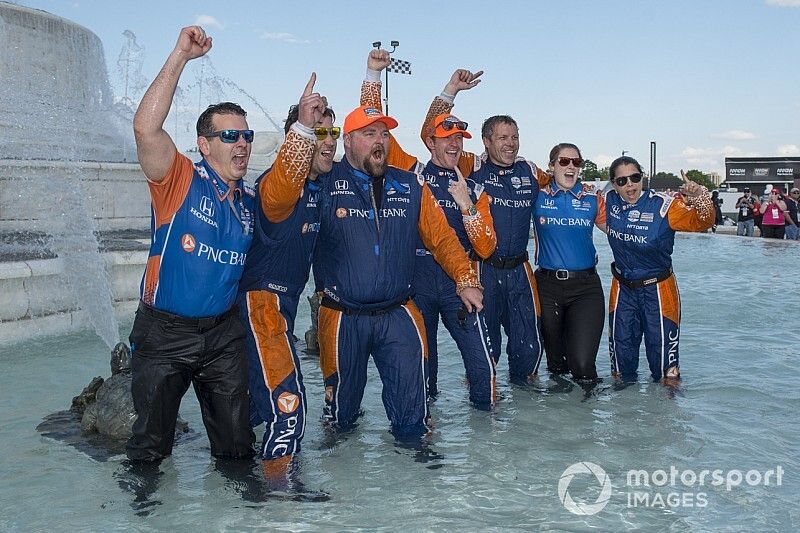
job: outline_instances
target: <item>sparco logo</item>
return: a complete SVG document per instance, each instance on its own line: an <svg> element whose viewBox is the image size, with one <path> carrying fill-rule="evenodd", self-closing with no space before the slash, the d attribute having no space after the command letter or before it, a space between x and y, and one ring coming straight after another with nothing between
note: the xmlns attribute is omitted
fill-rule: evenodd
<svg viewBox="0 0 800 533"><path fill-rule="evenodd" d="M268 283L267 287L272 290L280 292L284 292L284 293L288 291L288 287L280 285L273 283Z"/></svg>
<svg viewBox="0 0 800 533"><path fill-rule="evenodd" d="M588 462L581 462L570 465L562 474L558 483L558 492L559 498L564 507L570 512L577 515L593 515L603 510L610 498L612 490L610 479L602 467L594 463ZM568 491L570 484L575 476L580 474L592 474L601 486L601 490L594 503L588 503L574 500Z"/></svg>

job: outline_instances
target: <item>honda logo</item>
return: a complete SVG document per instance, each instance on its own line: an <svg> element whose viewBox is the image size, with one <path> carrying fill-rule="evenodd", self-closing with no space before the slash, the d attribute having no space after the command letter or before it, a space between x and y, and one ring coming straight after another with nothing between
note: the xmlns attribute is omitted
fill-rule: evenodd
<svg viewBox="0 0 800 533"><path fill-rule="evenodd" d="M345 180L336 180L335 185L336 190L347 190L348 188L348 182Z"/></svg>
<svg viewBox="0 0 800 533"><path fill-rule="evenodd" d="M214 206L212 201L208 196L203 196L201 200L200 211L204 214L209 217L213 217Z"/></svg>

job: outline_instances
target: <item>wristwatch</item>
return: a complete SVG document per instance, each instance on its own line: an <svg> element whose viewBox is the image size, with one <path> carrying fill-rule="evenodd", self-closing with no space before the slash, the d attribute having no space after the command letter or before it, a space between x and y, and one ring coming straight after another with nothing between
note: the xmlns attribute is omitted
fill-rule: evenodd
<svg viewBox="0 0 800 533"><path fill-rule="evenodd" d="M477 213L477 209L475 205L473 204L472 203L465 213L462 210L462 214L469 216L475 216Z"/></svg>

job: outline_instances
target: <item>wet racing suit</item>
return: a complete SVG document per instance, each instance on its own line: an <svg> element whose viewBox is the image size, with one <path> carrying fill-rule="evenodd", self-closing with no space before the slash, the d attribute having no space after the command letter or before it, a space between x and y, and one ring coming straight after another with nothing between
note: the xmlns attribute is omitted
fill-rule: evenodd
<svg viewBox="0 0 800 533"><path fill-rule="evenodd" d="M609 348L613 373L625 380L636 379L639 357L639 347L644 336L646 354L652 378L657 381L667 374L667 370L679 365L680 298L671 259L676 231L705 231L714 223L714 208L708 193L685 201L666 194L645 189L635 204L629 204L613 189L606 196L608 240L614 256L612 267L613 276L609 301Z"/></svg>
<svg viewBox="0 0 800 533"><path fill-rule="evenodd" d="M314 265L325 287L319 321L320 359L325 388L325 419L341 428L352 426L357 418L366 383L368 359L372 354L383 384L383 401L394 435L399 438L416 438L428 431L427 390L425 374L427 347L423 318L411 299L417 243L419 238L455 281L457 289L479 286L477 278L461 245L429 189L418 175L389 166L382 180L373 178L352 167L345 156L323 179L319 241Z"/></svg>
<svg viewBox="0 0 800 533"><path fill-rule="evenodd" d="M234 308L237 289L253 234L252 225L253 195L236 180L228 186L205 160L195 164L176 151L170 168L161 182L148 181L152 200L152 237L149 255L141 286L141 299L129 338L132 357L132 395L137 416L126 449L131 460L154 461L171 454L180 402L191 383L194 387L210 442L212 455L220 457L250 457L255 438L248 421L247 367L244 352L244 332Z"/></svg>
<svg viewBox="0 0 800 533"><path fill-rule="evenodd" d="M597 256L592 237L595 224L604 224L606 216L603 197L592 191L584 191L582 183L576 183L570 191L561 190L552 182L540 189L534 207L534 220L536 231L536 261L538 268L535 273L542 312L541 327L549 371L556 373L570 372L575 379L595 379L597 375L595 364L605 319L605 302L601 282L596 269Z"/></svg>
<svg viewBox="0 0 800 533"><path fill-rule="evenodd" d="M414 301L424 318L428 347L428 392L431 397L438 395L438 327L440 314L445 326L458 347L464 362L470 393L470 400L474 405L484 408L495 403L495 365L492 357L488 332L483 312L470 314L464 309L453 281L420 241L417 246L417 256L414 279ZM490 257L496 245L487 195L481 193L483 188L471 179L475 155L462 152L458 170L445 169L430 162L422 170L422 175L466 251L478 257ZM477 211L475 215L463 214L448 189L450 180L457 180L457 171L465 178ZM401 168L417 169L421 166L416 158L406 153L392 135L390 139L389 164ZM453 101L442 96L433 99L421 128L421 138L425 143L429 124L436 116L452 111ZM361 105L371 105L380 109L380 83L365 83L362 89Z"/></svg>
<svg viewBox="0 0 800 533"><path fill-rule="evenodd" d="M249 366L250 420L253 427L264 422L266 427L261 450L262 459L269 460L299 452L305 427L306 401L301 369L293 338L293 331L299 298L308 280L312 254L319 228L318 202L320 190L319 181L306 179L310 169L315 143L314 135L303 130L300 124L295 123L288 133L273 166L255 182L257 210L253 243L249 252L239 289L238 305L240 317L247 330L246 345Z"/></svg>
<svg viewBox="0 0 800 533"><path fill-rule="evenodd" d="M550 178L532 163L520 158L510 167L499 166L489 161L476 158L472 176L476 183L481 184L487 194L497 240L496 250L492 256L479 262L479 276L484 289L484 311L491 341L491 349L495 363L499 362L501 345L501 324L507 336L506 351L508 355L510 377L517 382L523 382L538 372L542 354L540 319L541 313L534 275L528 260L527 246L530 233L533 200L538 196L540 182L545 184Z"/></svg>

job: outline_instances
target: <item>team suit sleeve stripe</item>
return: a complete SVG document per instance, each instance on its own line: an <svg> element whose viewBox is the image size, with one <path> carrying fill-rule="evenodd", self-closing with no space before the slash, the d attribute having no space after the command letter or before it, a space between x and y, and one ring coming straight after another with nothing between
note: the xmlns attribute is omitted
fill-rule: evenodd
<svg viewBox="0 0 800 533"><path fill-rule="evenodd" d="M463 221L467 234L474 250L481 258L485 259L491 256L494 252L496 248L497 242L496 234L493 228L493 219L491 215L488 194L482 192L476 203L476 207L478 212L475 216L470 217L464 216Z"/></svg>
<svg viewBox="0 0 800 533"><path fill-rule="evenodd" d="M471 264L454 231L449 225L445 216L427 185L423 183L418 229L424 245L430 251L435 259L455 282L457 292L464 288L471 287L481 287L475 272L472 268Z"/></svg>
<svg viewBox="0 0 800 533"><path fill-rule="evenodd" d="M247 296L247 304L251 330L254 336L264 380L269 391L273 391L296 370L287 334L287 324L279 309L278 295L267 291L248 291Z"/></svg>
<svg viewBox="0 0 800 533"><path fill-rule="evenodd" d="M158 182L147 180L151 196L152 205L155 217L155 226L158 227L170 222L173 216L182 205L188 193L194 173L193 163L185 156L176 151L171 166L162 180Z"/></svg>
<svg viewBox="0 0 800 533"><path fill-rule="evenodd" d="M689 205L679 198L675 198L672 202L667 213L667 218L669 225L672 229L677 231L702 232L710 228L714 222L715 216L712 202L708 195L703 195L695 199L690 200L692 205Z"/></svg>
<svg viewBox="0 0 800 533"><path fill-rule="evenodd" d="M602 194L596 194L597 208L597 214L595 218L595 224L601 225L606 223L606 214L605 199Z"/></svg>
<svg viewBox="0 0 800 533"><path fill-rule="evenodd" d="M420 137L423 143L427 146L427 139L432 136L433 132L432 122L439 114L450 113L454 106L454 104L444 101L438 96L434 98L429 107L421 128ZM464 175L468 175L469 171L464 173Z"/></svg>
<svg viewBox="0 0 800 533"><path fill-rule="evenodd" d="M311 168L315 144L313 140L309 139L290 129L283 144L280 149L275 164L259 183L259 191L261 199L261 208L269 221L275 223L282 222L290 216L298 201Z"/></svg>

